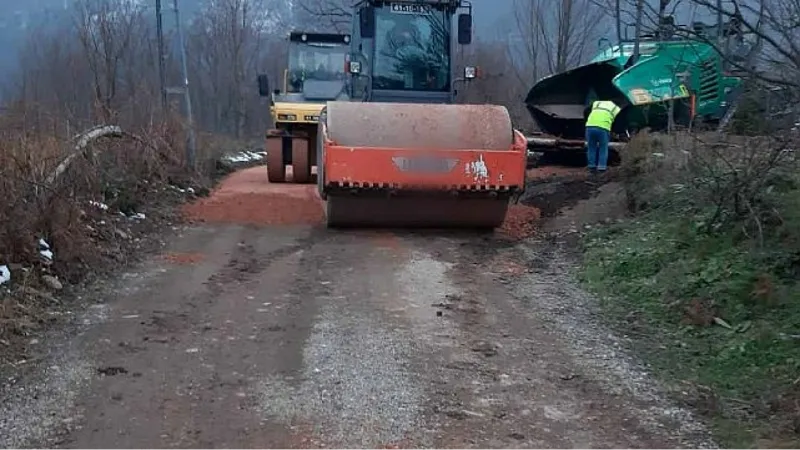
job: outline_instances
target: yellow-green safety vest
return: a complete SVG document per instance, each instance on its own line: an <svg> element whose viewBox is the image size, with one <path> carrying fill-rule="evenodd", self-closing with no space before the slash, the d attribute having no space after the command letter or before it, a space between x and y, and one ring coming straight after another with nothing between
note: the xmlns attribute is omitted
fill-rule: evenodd
<svg viewBox="0 0 800 450"><path fill-rule="evenodd" d="M587 120L586 125L588 127L598 127L610 131L615 118L621 110L613 101L594 101L593 103L591 112Z"/></svg>

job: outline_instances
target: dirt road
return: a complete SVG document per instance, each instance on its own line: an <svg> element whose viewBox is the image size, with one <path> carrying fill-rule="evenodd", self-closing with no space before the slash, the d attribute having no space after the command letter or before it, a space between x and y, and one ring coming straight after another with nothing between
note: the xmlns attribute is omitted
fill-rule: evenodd
<svg viewBox="0 0 800 450"><path fill-rule="evenodd" d="M49 349L25 376L5 384L0 412L0 442L3 446L116 447L170 447L641 447L712 446L704 427L687 412L669 403L643 370L626 357L619 341L595 322L591 298L573 284L554 233L551 240L516 242L497 237L365 231L333 232L319 226L322 208L311 186L267 186L263 167L234 174L213 196L191 212L211 220L177 230L162 253L85 296L92 304L72 329L56 331L43 344ZM274 220L273 213L290 200L296 213Z"/></svg>

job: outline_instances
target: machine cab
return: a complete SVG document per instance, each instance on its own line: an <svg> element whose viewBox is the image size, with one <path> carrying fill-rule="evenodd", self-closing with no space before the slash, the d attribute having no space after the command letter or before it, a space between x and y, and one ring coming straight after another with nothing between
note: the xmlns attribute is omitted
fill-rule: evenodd
<svg viewBox="0 0 800 450"><path fill-rule="evenodd" d="M356 6L356 18L353 22L352 44L347 67L351 77L349 89L351 98L379 102L434 103L454 103L454 84L465 79L454 77L453 63L456 45L467 45L471 43L472 33L471 5L466 0L437 0L391 1L364 0ZM474 77L474 71L471 67L467 77ZM454 29L458 39L453 39ZM454 24L454 16L458 17Z"/></svg>
<svg viewBox="0 0 800 450"><path fill-rule="evenodd" d="M270 92L270 84L266 75L259 75L259 91L261 96L272 96L275 102L321 102L340 99L347 99L346 80L348 75L346 64L351 38L350 34L318 33L292 31L289 35L288 64L284 72L279 88Z"/></svg>

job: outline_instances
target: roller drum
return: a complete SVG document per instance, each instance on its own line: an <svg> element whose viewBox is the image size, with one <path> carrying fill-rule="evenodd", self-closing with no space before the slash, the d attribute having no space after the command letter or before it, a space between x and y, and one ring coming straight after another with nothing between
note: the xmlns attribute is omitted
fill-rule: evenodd
<svg viewBox="0 0 800 450"><path fill-rule="evenodd" d="M513 145L514 137L510 115L505 107L492 105L411 104L391 103L328 102L327 107L327 124L329 136L337 145L346 146L415 149L453 149L507 150Z"/></svg>
<svg viewBox="0 0 800 450"><path fill-rule="evenodd" d="M329 102L321 118L326 128L326 137L341 155L343 147L346 155L354 155L347 148L369 149L353 151L386 152L386 159L398 154L408 155L408 151L420 150L420 154L431 154L439 150L454 151L465 151L464 155L472 155L476 152L509 151L514 149L515 136L508 110L501 106L483 105L415 104L385 103ZM348 192L326 192L324 182L332 181L324 174L319 181L320 194L327 200L326 210L327 224L331 227L373 227L494 229L502 224L509 206L507 196L465 196L436 193L407 195L404 187L399 187L399 195L382 195L356 188ZM350 166L345 172L341 171L342 160L337 157L332 164L352 182L381 183L397 186L403 175L383 163L379 167L365 163ZM324 145L319 140L320 168L325 165ZM455 173L442 174L442 186L449 183ZM459 184L475 182L471 179L458 178ZM453 171L463 171L464 159ZM379 153L370 153L372 159ZM524 174L524 164L519 170Z"/></svg>

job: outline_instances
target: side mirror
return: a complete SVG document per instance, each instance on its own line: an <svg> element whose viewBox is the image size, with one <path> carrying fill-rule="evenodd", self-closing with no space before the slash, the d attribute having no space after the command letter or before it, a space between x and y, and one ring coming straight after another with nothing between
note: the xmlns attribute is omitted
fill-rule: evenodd
<svg viewBox="0 0 800 450"><path fill-rule="evenodd" d="M372 6L367 6L359 10L359 21L360 37L364 39L370 39L375 37L375 8Z"/></svg>
<svg viewBox="0 0 800 450"><path fill-rule="evenodd" d="M467 45L471 43L472 37L472 16L469 14L458 14L458 44L463 45Z"/></svg>
<svg viewBox="0 0 800 450"><path fill-rule="evenodd" d="M259 95L262 97L270 96L269 77L265 74L259 74L257 78L258 80Z"/></svg>

